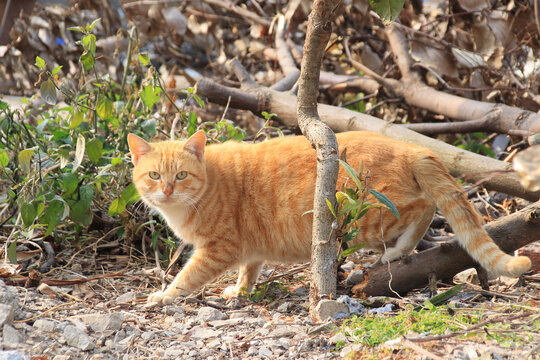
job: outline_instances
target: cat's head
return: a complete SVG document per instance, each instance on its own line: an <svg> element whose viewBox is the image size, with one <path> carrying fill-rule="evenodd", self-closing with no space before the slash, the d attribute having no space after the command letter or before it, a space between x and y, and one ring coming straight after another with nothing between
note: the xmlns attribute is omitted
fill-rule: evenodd
<svg viewBox="0 0 540 360"><path fill-rule="evenodd" d="M150 143L133 134L128 134L128 142L134 167L133 174L133 180L138 191L144 201L151 206L159 208L182 205L187 206L193 206L204 190L207 178L204 155L206 137L204 131L199 131L185 141L167 141L155 143Z"/></svg>

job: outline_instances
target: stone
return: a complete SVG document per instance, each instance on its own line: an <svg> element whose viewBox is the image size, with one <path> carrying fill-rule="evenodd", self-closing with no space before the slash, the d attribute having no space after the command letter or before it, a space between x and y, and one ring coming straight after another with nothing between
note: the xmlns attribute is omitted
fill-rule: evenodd
<svg viewBox="0 0 540 360"><path fill-rule="evenodd" d="M337 300L322 299L317 305L315 309L315 315L322 321L326 321L328 318L335 319L338 317L349 314L349 309L347 305L341 302L335 301Z"/></svg>
<svg viewBox="0 0 540 360"><path fill-rule="evenodd" d="M289 313L291 310L293 306L294 305L290 302L285 302L281 304L276 310L281 313Z"/></svg>
<svg viewBox="0 0 540 360"><path fill-rule="evenodd" d="M71 356L67 355L55 355L53 359L51 360L71 360Z"/></svg>
<svg viewBox="0 0 540 360"><path fill-rule="evenodd" d="M218 310L214 308L210 307L201 307L198 312L196 319L197 321L201 322L205 322L218 320L222 320L226 318L226 315Z"/></svg>
<svg viewBox="0 0 540 360"><path fill-rule="evenodd" d="M274 338L291 337L302 331L302 329L298 327L294 326L286 325L275 326L277 328L270 332L268 336Z"/></svg>
<svg viewBox="0 0 540 360"><path fill-rule="evenodd" d="M17 348L18 344L22 342L22 336L18 331L18 330L7 324L4 324L3 329L3 339L2 341L5 348L9 349L13 349Z"/></svg>
<svg viewBox="0 0 540 360"><path fill-rule="evenodd" d="M75 326L69 325L65 327L63 334L65 338L68 345L72 346L84 351L91 350L95 348L95 340Z"/></svg>
<svg viewBox="0 0 540 360"><path fill-rule="evenodd" d="M224 327L232 326L236 326L242 323L243 323L244 319L242 318L231 318L233 319L220 320L210 321L208 324L217 329Z"/></svg>
<svg viewBox="0 0 540 360"><path fill-rule="evenodd" d="M24 354L18 351L14 350L9 350L11 351L0 351L0 360L30 360L30 356Z"/></svg>
<svg viewBox="0 0 540 360"><path fill-rule="evenodd" d="M302 296L300 297L307 296L309 292L307 288L303 287L300 287L296 289L295 288L294 292L296 296Z"/></svg>
<svg viewBox="0 0 540 360"><path fill-rule="evenodd" d="M127 303L136 300L137 296L137 293L133 291L130 291L116 298L116 302L119 303Z"/></svg>
<svg viewBox="0 0 540 360"><path fill-rule="evenodd" d="M377 314L381 314L393 311L393 310L395 307L395 305L390 303L389 304L385 304L384 306L372 309L371 308L368 312L372 314L374 313Z"/></svg>
<svg viewBox="0 0 540 360"><path fill-rule="evenodd" d="M341 331L330 338L328 341L331 344L336 344L339 342L347 343L347 338Z"/></svg>
<svg viewBox="0 0 540 360"><path fill-rule="evenodd" d="M113 313L99 314L95 314L85 315L80 318L83 322L89 326L95 332L99 332L120 330L125 316L121 313Z"/></svg>
<svg viewBox="0 0 540 360"><path fill-rule="evenodd" d="M269 348L265 347L260 347L258 353L259 356L268 358L272 357L273 353Z"/></svg>
<svg viewBox="0 0 540 360"><path fill-rule="evenodd" d="M359 270L353 270L348 276L345 280L344 282L345 286L350 287L351 287L364 281L364 275L363 271Z"/></svg>
<svg viewBox="0 0 540 360"><path fill-rule="evenodd" d="M150 340L154 339L156 335L155 336L155 331L146 331L141 334L141 338L144 340Z"/></svg>
<svg viewBox="0 0 540 360"><path fill-rule="evenodd" d="M222 334L219 332L210 328L206 328L201 326L196 326L190 331L191 333L191 339L204 339L215 338Z"/></svg>
<svg viewBox="0 0 540 360"><path fill-rule="evenodd" d="M356 265L353 261L348 261L348 262L342 265L341 264L341 269L345 272L349 273L352 272Z"/></svg>
<svg viewBox="0 0 540 360"><path fill-rule="evenodd" d="M56 326L55 322L49 320L43 319L38 319L34 322L33 327L37 330L45 332L52 332L55 330Z"/></svg>
<svg viewBox="0 0 540 360"><path fill-rule="evenodd" d="M3 304L0 303L0 326L4 326L4 324L12 324L14 319L15 314L13 305Z"/></svg>
<svg viewBox="0 0 540 360"><path fill-rule="evenodd" d="M169 316L173 316L177 314L183 314L184 312L184 308L178 306L170 305L166 305L163 310L165 314Z"/></svg>
<svg viewBox="0 0 540 360"><path fill-rule="evenodd" d="M342 295L336 300L339 302L343 303L348 306L349 312L349 313L354 314L361 314L365 313L366 310L364 306L359 302L357 300L346 295Z"/></svg>

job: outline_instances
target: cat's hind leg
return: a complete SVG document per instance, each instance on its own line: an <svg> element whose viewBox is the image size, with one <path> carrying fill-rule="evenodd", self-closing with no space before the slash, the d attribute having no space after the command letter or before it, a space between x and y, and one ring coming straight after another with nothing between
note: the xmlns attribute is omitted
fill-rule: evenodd
<svg viewBox="0 0 540 360"><path fill-rule="evenodd" d="M160 304L169 304L173 302L176 297L183 295L187 295L209 282L228 269L233 268L238 262L237 258L232 250L228 251L224 246L220 246L218 242L211 242L211 243L197 248L182 270L178 274L166 290L156 292L150 295L147 300L148 303L156 302Z"/></svg>
<svg viewBox="0 0 540 360"><path fill-rule="evenodd" d="M222 297L227 298L237 297L241 293L245 290L248 294L252 290L264 262L253 262L240 266L238 272L238 279L236 285L227 287L222 293Z"/></svg>
<svg viewBox="0 0 540 360"><path fill-rule="evenodd" d="M421 216L419 221L414 224L411 224L398 238L394 246L386 249L385 253L381 256L380 261L384 264L386 264L409 254L416 246L426 232L430 225L436 208L433 205L429 204Z"/></svg>

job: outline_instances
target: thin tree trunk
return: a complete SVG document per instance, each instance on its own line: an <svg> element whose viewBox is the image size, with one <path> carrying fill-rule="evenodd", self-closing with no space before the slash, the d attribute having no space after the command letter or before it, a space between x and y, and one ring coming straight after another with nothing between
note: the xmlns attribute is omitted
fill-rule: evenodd
<svg viewBox="0 0 540 360"><path fill-rule="evenodd" d="M327 199L335 206L335 191L339 168L338 157L338 146L336 138L332 130L320 120L317 109L318 84L322 58L331 33L332 2L328 0L315 0L309 17L308 26L300 75L297 107L298 123L302 132L316 150L317 160L317 175L314 199L314 213L312 238L310 308L312 316L319 299L323 297L334 297L336 292L337 260L336 232L332 230L334 219L326 203Z"/></svg>

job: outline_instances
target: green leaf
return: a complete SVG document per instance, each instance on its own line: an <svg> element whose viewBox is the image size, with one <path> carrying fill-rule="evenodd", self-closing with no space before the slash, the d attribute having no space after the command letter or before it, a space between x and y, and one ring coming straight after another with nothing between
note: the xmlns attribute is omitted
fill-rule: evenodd
<svg viewBox="0 0 540 360"><path fill-rule="evenodd" d="M110 206L109 207L109 215L111 216L115 216L120 214L125 210L126 204L123 198L118 198L114 200L113 200Z"/></svg>
<svg viewBox="0 0 540 360"><path fill-rule="evenodd" d="M360 178L359 180L359 175L353 167L351 166L346 162L340 159L339 160L339 161L349 176L355 183L357 185L358 189L361 189L362 188Z"/></svg>
<svg viewBox="0 0 540 360"><path fill-rule="evenodd" d="M53 76L57 75L60 70L61 70L63 66L61 65L56 67L51 71L53 72L51 72Z"/></svg>
<svg viewBox="0 0 540 360"><path fill-rule="evenodd" d="M30 170L31 160L35 151L32 149L26 149L21 151L20 151L18 155L18 162L19 166L22 170L26 172Z"/></svg>
<svg viewBox="0 0 540 360"><path fill-rule="evenodd" d="M8 108L9 107L8 103L1 100L0 101L0 110L3 110Z"/></svg>
<svg viewBox="0 0 540 360"><path fill-rule="evenodd" d="M115 157L111 159L111 165L113 166L117 166L123 163L123 159L121 158Z"/></svg>
<svg viewBox="0 0 540 360"><path fill-rule="evenodd" d="M86 31L88 32L92 32L94 28L101 19L102 18L98 18L94 20L91 24L86 26Z"/></svg>
<svg viewBox="0 0 540 360"><path fill-rule="evenodd" d="M189 116L187 128L188 136L190 136L194 134L197 130L197 119L198 121L196 114L192 112L189 112Z"/></svg>
<svg viewBox="0 0 540 360"><path fill-rule="evenodd" d="M360 243L352 246L342 252L339 258L339 260L348 256L354 253L368 244L366 243Z"/></svg>
<svg viewBox="0 0 540 360"><path fill-rule="evenodd" d="M47 104L54 105L57 103L57 99L56 88L53 82L49 79L46 81L41 83L40 89L41 95L43 99Z"/></svg>
<svg viewBox="0 0 540 360"><path fill-rule="evenodd" d="M69 129L74 129L78 127L83 121L84 117L84 115L81 111L75 110L72 114L70 124L68 128Z"/></svg>
<svg viewBox="0 0 540 360"><path fill-rule="evenodd" d="M87 142L86 143L86 152L89 158L92 162L96 164L98 163L100 158L101 158L103 147L103 143L97 138L93 138L93 139Z"/></svg>
<svg viewBox="0 0 540 360"><path fill-rule="evenodd" d="M157 125L158 125L157 121L155 118L151 118L146 120L141 123L141 127L143 128L145 134L150 135L148 136L153 137L155 134L157 129Z"/></svg>
<svg viewBox="0 0 540 360"><path fill-rule="evenodd" d="M404 0L370 0L371 5L375 11L381 18L384 25L390 25L397 17L403 8L404 4Z"/></svg>
<svg viewBox="0 0 540 360"><path fill-rule="evenodd" d="M35 63L35 64L38 68L43 69L46 67L46 63L45 60L38 56L36 56Z"/></svg>
<svg viewBox="0 0 540 360"><path fill-rule="evenodd" d="M67 173L62 176L60 183L60 184L63 190L65 191L66 195L72 194L77 188L79 183L79 177L74 173Z"/></svg>
<svg viewBox="0 0 540 360"><path fill-rule="evenodd" d="M383 194L375 190L371 189L369 191L376 199L393 213L395 217L399 219L401 217L397 208L391 200Z"/></svg>
<svg viewBox="0 0 540 360"><path fill-rule="evenodd" d="M199 106L199 107L204 108L205 104L203 100L196 94L193 94L193 98L195 99ZM274 113L273 115L275 115Z"/></svg>
<svg viewBox="0 0 540 360"><path fill-rule="evenodd" d="M91 205L94 195L94 191L91 186L87 185L83 185L85 186L81 186L79 190L80 200L87 208Z"/></svg>
<svg viewBox="0 0 540 360"><path fill-rule="evenodd" d="M144 52L138 54L138 58L142 65L144 66L148 66L150 63L150 57L148 53Z"/></svg>
<svg viewBox="0 0 540 360"><path fill-rule="evenodd" d="M9 163L9 158L8 154L4 149L0 149L0 168L5 168Z"/></svg>
<svg viewBox="0 0 540 360"><path fill-rule="evenodd" d="M82 162L84 157L85 145L86 140L82 134L78 134L78 136L75 153L75 159L74 159L72 172L74 172L78 169Z"/></svg>
<svg viewBox="0 0 540 360"><path fill-rule="evenodd" d="M93 55L95 54L96 48L96 36L93 34L89 34L84 36L81 40L81 42L85 51L87 51Z"/></svg>
<svg viewBox="0 0 540 360"><path fill-rule="evenodd" d="M83 66L84 70L88 72L93 66L94 66L95 62L94 58L91 52L87 51L85 51L80 57L80 61Z"/></svg>
<svg viewBox="0 0 540 360"><path fill-rule="evenodd" d="M345 243L355 239L358 235L360 230L359 228L354 228L346 234L343 238L343 242Z"/></svg>
<svg viewBox="0 0 540 360"><path fill-rule="evenodd" d="M63 218L65 210L65 204L62 200L55 199L50 201L46 211L41 220L41 222L48 225L48 227L44 237L50 235L56 226Z"/></svg>
<svg viewBox="0 0 540 360"><path fill-rule="evenodd" d="M131 204L135 202L140 199L139 193L138 192L134 184L135 183L132 183L126 187L123 191L120 197L125 203L127 205Z"/></svg>
<svg viewBox="0 0 540 360"><path fill-rule="evenodd" d="M72 31L83 32L86 30L81 26L75 26L73 27L68 27L67 30Z"/></svg>
<svg viewBox="0 0 540 360"><path fill-rule="evenodd" d="M104 97L103 97L99 99L99 100L96 107L96 111L99 117L104 120L108 119L112 116L113 104L108 98Z"/></svg>
<svg viewBox="0 0 540 360"><path fill-rule="evenodd" d="M8 248L8 257L9 261L13 264L17 264L16 244L16 241L12 241L14 242L11 242Z"/></svg>
<svg viewBox="0 0 540 360"><path fill-rule="evenodd" d="M24 226L27 228L30 227L33 223L37 215L37 209L34 203L22 203L20 207L20 211Z"/></svg>
<svg viewBox="0 0 540 360"><path fill-rule="evenodd" d="M337 218L337 216L334 208L332 204L328 198L325 199L329 209L335 218Z"/></svg>
<svg viewBox="0 0 540 360"><path fill-rule="evenodd" d="M150 85L148 85L143 88L143 90L139 95L148 109L152 109L152 108L160 99L159 95L161 91L162 90L158 87L154 87Z"/></svg>

